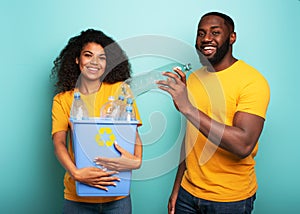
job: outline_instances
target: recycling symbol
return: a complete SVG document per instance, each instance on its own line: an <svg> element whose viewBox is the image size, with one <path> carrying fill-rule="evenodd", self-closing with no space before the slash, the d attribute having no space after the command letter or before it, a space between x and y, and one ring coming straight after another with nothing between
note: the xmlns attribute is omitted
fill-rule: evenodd
<svg viewBox="0 0 300 214"><path fill-rule="evenodd" d="M109 147L113 145L116 139L116 138L111 128L107 127L101 127L95 137L95 139L96 143L100 146L105 146Z"/></svg>

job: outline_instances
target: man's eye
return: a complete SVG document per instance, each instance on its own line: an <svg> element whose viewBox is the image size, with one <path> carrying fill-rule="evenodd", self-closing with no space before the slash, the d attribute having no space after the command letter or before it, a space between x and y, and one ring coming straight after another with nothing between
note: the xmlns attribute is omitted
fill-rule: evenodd
<svg viewBox="0 0 300 214"><path fill-rule="evenodd" d="M213 32L211 33L215 36L220 34L220 32L216 31L217 32Z"/></svg>
<svg viewBox="0 0 300 214"><path fill-rule="evenodd" d="M202 32L199 32L198 35L200 37L204 37L206 35Z"/></svg>

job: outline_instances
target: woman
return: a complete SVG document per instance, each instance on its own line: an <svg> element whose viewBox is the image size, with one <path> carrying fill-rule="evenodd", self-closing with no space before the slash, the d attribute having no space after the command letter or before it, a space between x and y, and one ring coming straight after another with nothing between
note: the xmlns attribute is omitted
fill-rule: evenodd
<svg viewBox="0 0 300 214"><path fill-rule="evenodd" d="M137 169L141 166L142 152L142 143L137 131L135 145L134 156L116 144L115 147L122 155L118 158L98 158L97 163L110 170L108 172L96 167L88 167L79 169L75 166L70 129L71 125L69 120L74 91L79 91L83 100L87 105L90 117L99 117L101 107L107 100L109 96L114 95L123 81L130 77L130 65L126 55L115 41L100 31L89 29L76 36L71 38L54 62L54 66L52 69L52 76L56 78L56 85L57 93L53 100L52 113L52 135L56 156L66 171L64 179L64 204L63 209L65 213L131 213L131 203L130 196L98 197L81 197L76 194L75 181L77 181L100 189L107 190L107 186L114 185L120 180L115 174L119 171L123 171ZM135 108L137 119L140 119L137 110ZM66 139L70 139L68 143Z"/></svg>

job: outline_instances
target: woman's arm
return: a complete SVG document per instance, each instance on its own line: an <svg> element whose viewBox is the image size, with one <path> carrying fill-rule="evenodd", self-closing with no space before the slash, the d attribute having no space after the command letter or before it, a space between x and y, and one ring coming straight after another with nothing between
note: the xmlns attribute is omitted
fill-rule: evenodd
<svg viewBox="0 0 300 214"><path fill-rule="evenodd" d="M136 169L140 168L142 161L142 144L138 131L136 131L136 138L134 150L134 154L132 154L124 149L115 142L114 147L120 152L121 156L116 158L112 158L98 157L94 159L95 163L104 167L110 170L125 171Z"/></svg>
<svg viewBox="0 0 300 214"><path fill-rule="evenodd" d="M72 160L67 150L66 144L66 140L67 132L63 131L61 131L53 134L53 141L55 153L57 158L63 167L67 170L74 180L84 183L91 186L99 188L105 190L107 190L106 186L110 186L111 185L116 186L115 182L113 181L117 181L121 180L117 177L111 175L118 173L115 171L106 172L98 168L94 167L90 167L79 169L76 166Z"/></svg>

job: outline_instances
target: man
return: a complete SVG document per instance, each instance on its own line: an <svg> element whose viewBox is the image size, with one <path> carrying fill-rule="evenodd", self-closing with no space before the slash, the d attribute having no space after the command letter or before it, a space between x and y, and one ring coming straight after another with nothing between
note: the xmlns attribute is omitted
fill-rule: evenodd
<svg viewBox="0 0 300 214"><path fill-rule="evenodd" d="M241 60L236 59L232 54L232 47L236 40L236 34L234 30L234 21L228 16L218 12L211 12L202 16L199 22L196 43L196 48L201 62L204 66L190 75L187 81L184 73L177 68L173 70L178 73L164 72L170 78L166 81L158 81L159 87L171 95L176 107L187 119L186 133L182 152L186 157L179 165L172 193L169 200L168 213L184 214L191 213L251 213L256 195L257 184L254 166L255 166L254 158L257 152L258 146L257 142L263 129L265 118L270 96L269 86L264 77L255 69Z"/></svg>

